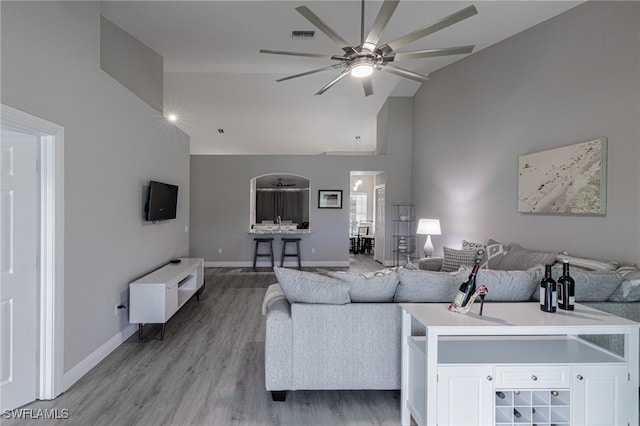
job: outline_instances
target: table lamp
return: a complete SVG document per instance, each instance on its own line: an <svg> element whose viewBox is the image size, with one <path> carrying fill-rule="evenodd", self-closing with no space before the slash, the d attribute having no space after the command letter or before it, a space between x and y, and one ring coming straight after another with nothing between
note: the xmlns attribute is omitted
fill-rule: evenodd
<svg viewBox="0 0 640 426"><path fill-rule="evenodd" d="M432 257L434 248L431 239L431 235L441 235L440 223L438 219L420 219L418 225L416 233L423 235L427 235L427 238L423 250L425 257Z"/></svg>

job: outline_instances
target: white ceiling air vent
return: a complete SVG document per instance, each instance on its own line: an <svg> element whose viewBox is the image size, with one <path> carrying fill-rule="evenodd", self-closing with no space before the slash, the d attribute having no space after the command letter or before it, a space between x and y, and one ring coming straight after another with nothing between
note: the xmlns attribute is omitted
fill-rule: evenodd
<svg viewBox="0 0 640 426"><path fill-rule="evenodd" d="M293 30L291 33L291 38L294 39L313 39L315 34L315 31L301 30Z"/></svg>

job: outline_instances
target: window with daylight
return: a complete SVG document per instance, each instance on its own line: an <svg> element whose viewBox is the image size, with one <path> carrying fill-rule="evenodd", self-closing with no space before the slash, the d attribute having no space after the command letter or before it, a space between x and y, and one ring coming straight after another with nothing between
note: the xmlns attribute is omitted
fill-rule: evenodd
<svg viewBox="0 0 640 426"><path fill-rule="evenodd" d="M367 193L361 194L350 194L350 222L353 224L357 224L363 221L368 221L367 200Z"/></svg>

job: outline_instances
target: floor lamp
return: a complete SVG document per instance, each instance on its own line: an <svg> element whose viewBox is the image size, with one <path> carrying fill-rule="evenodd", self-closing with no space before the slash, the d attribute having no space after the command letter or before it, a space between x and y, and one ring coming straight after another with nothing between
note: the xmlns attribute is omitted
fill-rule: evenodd
<svg viewBox="0 0 640 426"><path fill-rule="evenodd" d="M423 248L424 256L427 257L432 257L434 249L431 240L431 235L441 235L440 223L438 219L420 219L418 225L416 233L423 235L427 235L427 239Z"/></svg>

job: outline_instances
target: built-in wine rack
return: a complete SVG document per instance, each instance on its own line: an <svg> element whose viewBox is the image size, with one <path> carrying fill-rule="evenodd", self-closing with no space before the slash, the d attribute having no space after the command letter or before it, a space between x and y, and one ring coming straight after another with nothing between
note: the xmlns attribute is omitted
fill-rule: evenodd
<svg viewBox="0 0 640 426"><path fill-rule="evenodd" d="M533 390L503 389L495 391L495 426L515 425L560 426L570 425L570 391L566 389L537 389Z"/></svg>

